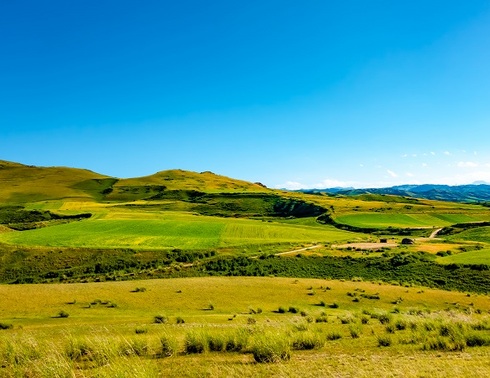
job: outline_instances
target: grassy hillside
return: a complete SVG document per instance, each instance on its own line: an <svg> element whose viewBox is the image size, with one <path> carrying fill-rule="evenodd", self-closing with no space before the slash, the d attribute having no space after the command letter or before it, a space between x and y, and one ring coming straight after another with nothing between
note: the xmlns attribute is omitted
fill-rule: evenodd
<svg viewBox="0 0 490 378"><path fill-rule="evenodd" d="M166 170L147 176L135 178L121 179L114 187L115 191L121 190L126 187L138 187L150 185L153 186L163 186L168 190L192 190L206 192L243 192L247 191L262 192L269 190L261 184L256 184L245 181L233 179L224 176L218 175L208 171L199 173L195 172L180 170Z"/></svg>
<svg viewBox="0 0 490 378"><path fill-rule="evenodd" d="M84 188L79 186L81 182L105 182L109 177L87 170L63 167L40 167L30 166L4 161L0 161L0 203L9 204L20 204L46 200L66 198L76 198L80 200L88 200L92 199L92 195Z"/></svg>

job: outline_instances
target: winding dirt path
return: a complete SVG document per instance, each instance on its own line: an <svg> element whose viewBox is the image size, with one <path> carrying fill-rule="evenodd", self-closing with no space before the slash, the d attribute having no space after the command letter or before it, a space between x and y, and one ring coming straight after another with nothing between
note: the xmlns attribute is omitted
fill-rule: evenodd
<svg viewBox="0 0 490 378"><path fill-rule="evenodd" d="M429 239L434 239L437 235L443 228L439 228L435 230L434 230L429 237Z"/></svg>
<svg viewBox="0 0 490 378"><path fill-rule="evenodd" d="M278 256L290 254L301 252L313 249L320 248L324 246L323 244L319 244L312 246L303 248L290 251L282 252L274 254L276 256Z"/></svg>

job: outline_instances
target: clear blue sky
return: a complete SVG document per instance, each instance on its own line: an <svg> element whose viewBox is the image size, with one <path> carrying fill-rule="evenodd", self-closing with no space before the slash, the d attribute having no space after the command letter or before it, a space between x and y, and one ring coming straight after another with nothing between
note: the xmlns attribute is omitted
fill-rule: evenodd
<svg viewBox="0 0 490 378"><path fill-rule="evenodd" d="M36 165L80 167L119 177L143 176L161 170L175 168L202 171L207 170L245 180L260 181L271 187L378 186L407 183L442 183L457 184L490 179L490 3L486 0L458 1L406 0L212 1L98 1L87 0L33 1L0 1L0 159Z"/></svg>

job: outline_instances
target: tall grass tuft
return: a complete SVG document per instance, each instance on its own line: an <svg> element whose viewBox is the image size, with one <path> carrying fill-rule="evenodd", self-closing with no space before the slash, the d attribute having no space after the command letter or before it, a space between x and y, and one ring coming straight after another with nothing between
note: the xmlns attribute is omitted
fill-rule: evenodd
<svg viewBox="0 0 490 378"><path fill-rule="evenodd" d="M294 335L292 342L292 348L295 350L306 350L319 349L323 347L325 343L320 337L319 335L312 332L301 332Z"/></svg>
<svg viewBox="0 0 490 378"><path fill-rule="evenodd" d="M260 335L255 338L252 348L252 353L255 361L261 363L272 363L289 360L291 356L290 350L290 346L284 335L272 334L265 335Z"/></svg>
<svg viewBox="0 0 490 378"><path fill-rule="evenodd" d="M203 331L196 330L192 330L186 334L184 345L184 352L187 354L200 354L206 352L207 348L207 340L206 336Z"/></svg>

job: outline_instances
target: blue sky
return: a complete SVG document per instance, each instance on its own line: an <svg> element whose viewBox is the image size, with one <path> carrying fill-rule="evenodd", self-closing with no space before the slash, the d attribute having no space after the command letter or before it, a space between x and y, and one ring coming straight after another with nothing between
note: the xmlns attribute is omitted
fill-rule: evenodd
<svg viewBox="0 0 490 378"><path fill-rule="evenodd" d="M141 176L171 168L214 172L241 179L259 181L271 187L381 186L410 183L436 183L459 184L490 179L490 5L489 1L355 1L187 1L16 1L0 1L0 159L36 165L80 167L119 177Z"/></svg>

